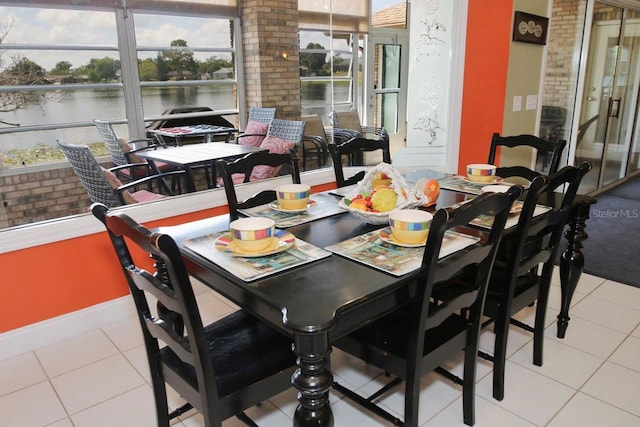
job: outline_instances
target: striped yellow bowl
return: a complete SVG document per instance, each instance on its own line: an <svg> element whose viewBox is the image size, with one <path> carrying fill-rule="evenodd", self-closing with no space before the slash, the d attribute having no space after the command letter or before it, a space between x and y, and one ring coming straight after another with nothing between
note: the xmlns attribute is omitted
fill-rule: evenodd
<svg viewBox="0 0 640 427"><path fill-rule="evenodd" d="M268 247L271 243L275 235L275 223L272 219L259 217L252 217L250 218L242 218L231 222L230 226L231 234L233 238L233 243L241 250L248 252L254 252L262 250Z"/></svg>

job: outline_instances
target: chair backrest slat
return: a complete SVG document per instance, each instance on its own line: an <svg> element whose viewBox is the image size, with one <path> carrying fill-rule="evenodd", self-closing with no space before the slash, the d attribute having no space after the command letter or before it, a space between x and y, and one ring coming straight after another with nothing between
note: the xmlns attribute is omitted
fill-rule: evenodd
<svg viewBox="0 0 640 427"><path fill-rule="evenodd" d="M104 223L135 302L146 345L150 363L159 363L160 353L159 339L170 348L177 357L189 366L184 368L194 371L201 397L217 401L218 397L215 385L215 373L210 355L202 321L188 273L178 247L174 240L168 235L152 232L135 221L123 212L114 211L109 212L104 205L95 204L91 207L93 214ZM129 248L131 242L154 260L154 274L139 266L145 261L143 257L135 260ZM157 316L150 310L148 293L157 301Z"/></svg>
<svg viewBox="0 0 640 427"><path fill-rule="evenodd" d="M543 170L533 170L525 166L498 167L496 174L503 178L516 176L523 177L530 181L541 174L550 175L558 171L561 159L562 153L566 145L566 140L559 140L555 142L551 142L535 136L526 134L514 136L501 136L497 133L493 133L488 159L488 164L495 164L498 150L501 147L513 148L518 147L527 147L534 150L538 160L542 159L548 166Z"/></svg>
<svg viewBox="0 0 640 427"><path fill-rule="evenodd" d="M291 141L295 143L296 147L300 147L303 139L305 125L305 121L298 121L277 119L273 119L271 122L267 132L267 136L273 136L287 141Z"/></svg>
<svg viewBox="0 0 640 427"><path fill-rule="evenodd" d="M168 309L174 311L179 311L180 307L173 289L164 283L157 277L151 274L145 270L141 270L134 266L132 266L126 270L133 282L139 290L147 292L151 294L164 306Z"/></svg>
<svg viewBox="0 0 640 427"><path fill-rule="evenodd" d="M489 274L488 270L493 262L492 253L496 251L501 238L510 207L513 202L522 192L522 187L514 186L509 192L500 197L487 197L483 195L453 210L441 209L434 216L428 237L423 260L423 268L426 268L432 283L448 281L470 266L481 266L483 274ZM494 217L491 229L485 240L470 247L463 252L456 253L450 257L439 258L440 249L444 240L446 240L445 233L458 227L465 227L475 218L483 213ZM475 278L480 282L485 281L481 274ZM492 196L496 194L486 194Z"/></svg>
<svg viewBox="0 0 640 427"><path fill-rule="evenodd" d="M509 246L506 270L506 277L513 285L517 277L522 276L540 264L544 264L544 268L551 269L559 250L562 233L568 219L573 202L582 178L591 168L590 164L584 163L578 167L568 166L549 177L543 176L536 177L532 182L528 190L514 235L507 242ZM549 212L533 217L536 205L549 203L550 199L558 197L560 193L562 200L558 207ZM564 194L557 192L564 188Z"/></svg>
<svg viewBox="0 0 640 427"><path fill-rule="evenodd" d="M80 180L83 186L89 195L92 202L102 203L110 207L116 207L124 204L123 200L118 196L117 192L113 189L104 175L102 169L91 152L88 146L68 144L58 140L57 144L63 152L72 168Z"/></svg>
<svg viewBox="0 0 640 427"><path fill-rule="evenodd" d="M327 143L327 138L326 134L322 120L317 112L316 114L306 115L301 116L301 120L305 122L305 126L304 131L305 136L316 137L320 137L325 144Z"/></svg>
<svg viewBox="0 0 640 427"><path fill-rule="evenodd" d="M270 123L275 117L276 112L276 108L264 107L251 107L249 114L248 121L257 121L263 123Z"/></svg>
<svg viewBox="0 0 640 427"><path fill-rule="evenodd" d="M523 192L522 186L513 185L506 193L489 193L479 196L470 202L454 209L443 208L437 211L431 223L422 262L421 277L417 293L418 315L415 330L417 331L416 344L411 346L413 354L408 355L408 372L421 369L420 364L423 357L425 334L420 332L440 326L447 318L461 310L474 310L476 317L482 313L490 276L511 205ZM440 258L440 251L443 244L447 239L446 233L468 226L469 222L480 215L485 215L493 218L491 230L478 241L465 249ZM457 280L461 280L465 284L459 287ZM434 290L437 290L434 301Z"/></svg>
<svg viewBox="0 0 640 427"><path fill-rule="evenodd" d="M363 171L345 179L343 167L343 156L348 158L347 164L351 166L363 166L364 160L363 152L371 152L381 150L383 162L391 164L391 160L389 144L388 140L382 139L374 140L357 137L340 144L329 144L328 148L332 158L336 182L338 188L354 184L363 178L364 174Z"/></svg>
<svg viewBox="0 0 640 427"><path fill-rule="evenodd" d="M128 164L129 162L121 148L118 141L118 138L110 122L96 119L94 123L101 138L102 138L114 164L117 166Z"/></svg>
<svg viewBox="0 0 640 427"><path fill-rule="evenodd" d="M221 160L217 162L217 168L221 175L224 186L230 213L232 218L238 218L238 209L245 209L268 203L276 199L275 191L269 190L261 192L243 201L239 202L237 196L233 177L239 174L243 176L243 182L249 182L253 169L258 166L282 167L283 170L287 168L286 174L291 175L292 182L297 184L301 183L300 172L298 163L298 159L294 150L288 152L283 154L264 152L256 152L250 153L241 158L231 161Z"/></svg>

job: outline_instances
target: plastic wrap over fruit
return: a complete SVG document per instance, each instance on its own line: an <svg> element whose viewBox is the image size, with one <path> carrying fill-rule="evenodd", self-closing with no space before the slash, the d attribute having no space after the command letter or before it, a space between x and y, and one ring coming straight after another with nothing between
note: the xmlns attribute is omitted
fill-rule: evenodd
<svg viewBox="0 0 640 427"><path fill-rule="evenodd" d="M425 178L421 178L416 184L415 188L416 194L420 194L426 198L427 202L422 206L426 207L431 206L435 204L440 193L440 188L438 180L431 178L432 179Z"/></svg>
<svg viewBox="0 0 640 427"><path fill-rule="evenodd" d="M371 168L353 190L338 203L340 207L347 210L360 219L371 224L384 224L388 222L388 213L393 210L425 205L431 202L423 192L421 187L419 192L417 187L410 188L403 175L391 165L383 162Z"/></svg>

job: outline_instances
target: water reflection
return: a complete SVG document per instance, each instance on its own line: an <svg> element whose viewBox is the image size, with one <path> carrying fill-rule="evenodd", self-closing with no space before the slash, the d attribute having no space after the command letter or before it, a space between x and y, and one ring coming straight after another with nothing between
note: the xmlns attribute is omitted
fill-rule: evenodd
<svg viewBox="0 0 640 427"><path fill-rule="evenodd" d="M57 99L35 106L0 115L0 120L25 126L34 125L54 125L61 123L91 122L95 119L121 120L126 118L123 89L118 88L107 89L86 89L70 91L60 91L61 96ZM208 86L142 87L143 115L147 117L159 115L169 107L194 106L205 106L217 110L231 110L236 108L235 84L230 83ZM60 128L44 131L0 134L0 151L6 152L11 149L24 149L34 147L41 143L54 147L58 138L74 144L84 144L101 141L93 126L79 128ZM330 105L332 100L337 104L349 105L350 98L350 83L342 81L333 82L333 92L330 82L302 82L301 87L303 114L318 112L325 119L330 111Z"/></svg>
<svg viewBox="0 0 640 427"><path fill-rule="evenodd" d="M323 83L313 82L309 82L302 85L301 90L301 94L303 99L312 100L322 100L326 99L326 91L329 85Z"/></svg>
<svg viewBox="0 0 640 427"><path fill-rule="evenodd" d="M164 105L165 104L170 104L182 106L196 105L198 97L198 87L183 87L164 87L160 88L160 97Z"/></svg>

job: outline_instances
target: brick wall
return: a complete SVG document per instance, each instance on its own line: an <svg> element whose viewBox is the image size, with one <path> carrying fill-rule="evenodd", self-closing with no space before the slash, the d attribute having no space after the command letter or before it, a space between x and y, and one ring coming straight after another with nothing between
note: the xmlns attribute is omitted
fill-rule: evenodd
<svg viewBox="0 0 640 427"><path fill-rule="evenodd" d="M544 92L543 105L560 106L572 111L577 80L577 68L574 69L575 63L574 59L576 50L581 42L583 31L586 0L554 0L553 9L549 25L549 31L547 43L548 48Z"/></svg>
<svg viewBox="0 0 640 427"><path fill-rule="evenodd" d="M0 204L0 228L10 227L72 215L86 212L90 203L88 196L72 169L68 167L53 167L51 169L20 173L6 171L0 178Z"/></svg>
<svg viewBox="0 0 640 427"><path fill-rule="evenodd" d="M547 41L547 58L542 106L560 107L566 112L564 125L557 127L557 122L550 129L545 122L544 109L539 136L552 140L562 139L569 140L573 111L575 107L575 95L577 88L578 65L575 58L576 52L580 52L584 27L584 20L586 5L586 0L554 0L549 25L549 31Z"/></svg>
<svg viewBox="0 0 640 427"><path fill-rule="evenodd" d="M6 228L74 215L88 212L91 201L81 183L71 168L65 163L50 165L48 170L26 171L22 173L11 170L0 171L0 228ZM193 172L197 190L202 190L207 188L204 170L198 169ZM112 163L104 162L103 167L113 167Z"/></svg>
<svg viewBox="0 0 640 427"><path fill-rule="evenodd" d="M294 120L299 119L301 112L301 101L299 75L298 21L297 0L250 0L242 2L241 15L243 26L243 42L247 111L253 106L276 107L276 114L278 118Z"/></svg>

